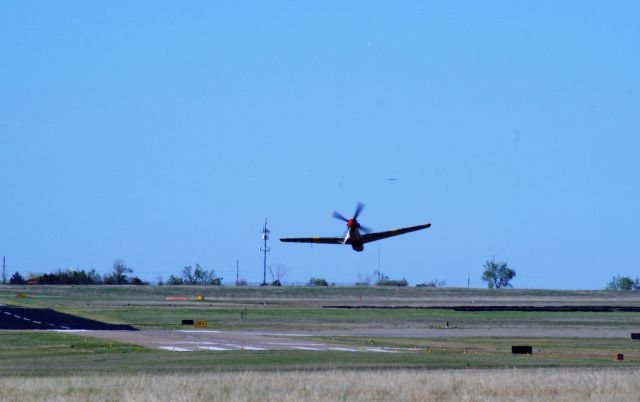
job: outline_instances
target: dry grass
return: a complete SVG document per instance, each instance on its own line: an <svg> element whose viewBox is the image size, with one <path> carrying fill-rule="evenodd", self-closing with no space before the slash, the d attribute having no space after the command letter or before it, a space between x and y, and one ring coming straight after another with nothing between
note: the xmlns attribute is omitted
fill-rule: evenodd
<svg viewBox="0 0 640 402"><path fill-rule="evenodd" d="M62 401L71 400L94 401L334 401L540 401L552 400L573 401L637 401L640 394L639 369L519 369L512 370L385 371L255 372L227 372L190 375L176 374L139 374L135 375L50 377L39 378L13 377L0 379L0 401Z"/></svg>

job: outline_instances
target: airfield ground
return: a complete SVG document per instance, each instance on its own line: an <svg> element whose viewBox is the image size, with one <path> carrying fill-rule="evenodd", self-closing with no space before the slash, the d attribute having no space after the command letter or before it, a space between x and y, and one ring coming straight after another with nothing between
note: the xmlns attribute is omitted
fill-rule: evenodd
<svg viewBox="0 0 640 402"><path fill-rule="evenodd" d="M375 378L379 369L398 380L427 376L432 386L439 377L443 387L461 374L453 370L448 378L440 369L465 369L473 377L486 375L514 377L512 369L529 370L532 376L569 376L579 382L593 375L618 381L618 400L633 400L638 390L625 384L629 375L640 374L640 340L631 340L630 333L640 331L640 296L633 293L463 289L399 288L302 287L260 288L132 287L32 286L26 287L0 286L0 374L9 389L19 390L25 376L44 383L50 378L102 378L107 374L110 381L131 381L141 375L148 379L177 378L176 390L191 383L184 379L223 373L252 373L265 381L283 371L308 376L308 369L316 373L315 386L325 381L320 378L349 376ZM348 394L347 400L358 399L348 390L358 386L348 382L333 393L306 397L292 391L286 395L322 400ZM378 400L394 400L399 391L390 383L373 379L380 392ZM532 345L533 355L511 355L511 345ZM597 400L613 383L593 383L592 396ZM207 321L207 329L181 325L182 320ZM439 399L460 399L464 391L443 393ZM516 397L507 389L493 399ZM550 396L572 379L550 387ZM228 399L251 399L230 391ZM432 396L444 391L434 385L430 390ZM34 330L33 326L46 322L48 327ZM624 361L615 361L616 354L624 354ZM11 399L11 394L0 394L0 399ZM468 401L481 394L469 393ZM217 392L208 388L201 392Z"/></svg>

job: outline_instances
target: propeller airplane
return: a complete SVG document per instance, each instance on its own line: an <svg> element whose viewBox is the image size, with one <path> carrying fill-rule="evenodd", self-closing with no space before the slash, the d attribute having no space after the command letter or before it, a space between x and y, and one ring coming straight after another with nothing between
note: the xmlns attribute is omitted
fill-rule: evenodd
<svg viewBox="0 0 640 402"><path fill-rule="evenodd" d="M360 252L364 250L364 244L375 241L407 233L429 228L431 224L426 224L381 232L373 232L368 228L360 224L357 219L364 207L363 203L358 203L354 215L350 220L346 218L338 212L333 212L332 217L346 222L347 230L345 234L341 237L317 237L295 238L279 238L283 242L312 243L333 244L350 245L355 251Z"/></svg>

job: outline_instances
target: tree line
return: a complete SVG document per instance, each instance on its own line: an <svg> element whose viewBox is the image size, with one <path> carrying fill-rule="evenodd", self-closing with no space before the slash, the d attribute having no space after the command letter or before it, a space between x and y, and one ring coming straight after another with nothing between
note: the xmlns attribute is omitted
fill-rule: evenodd
<svg viewBox="0 0 640 402"><path fill-rule="evenodd" d="M29 278L24 278L19 272L15 272L9 280L9 284L15 285L32 284L55 285L148 285L148 283L136 276L131 277L128 275L134 271L126 265L123 259L116 259L113 264L111 273L101 275L93 269L88 271L71 269L65 270L59 269L54 272L37 275L30 275Z"/></svg>
<svg viewBox="0 0 640 402"><path fill-rule="evenodd" d="M8 283L14 285L32 284L55 285L146 285L150 284L135 276L129 276L134 270L126 265L123 259L116 259L113 263L111 272L101 275L93 269L87 271L83 270L58 270L54 272L31 276L25 279L19 272L14 272ZM165 284L170 285L221 286L223 278L217 275L213 269L208 270L196 263L195 266L190 265L183 267L179 275L171 275ZM481 279L485 282L488 288L497 289L512 287L511 282L516 275L516 271L508 266L506 262L492 259L485 262ZM374 283L371 276L361 278L356 282L356 286L389 286L408 287L407 279L392 279L387 275L379 271L375 271L376 279ZM640 279L617 275L612 278L604 290L612 291L640 291ZM271 286L281 286L280 280L289 270L281 267L274 271L270 269L274 280ZM330 286L328 281L324 278L311 277L305 286ZM416 287L432 287L437 288L445 286L445 281L435 279L428 282L416 284ZM236 285L247 285L244 280ZM157 285L164 285L161 280Z"/></svg>
<svg viewBox="0 0 640 402"><path fill-rule="evenodd" d="M126 265L123 259L116 259L113 263L111 272L101 276L94 268L87 271L71 269L65 270L59 269L54 272L36 275L32 274L27 278L23 277L19 272L15 272L9 280L9 284L14 285L34 284L51 285L148 285L150 284L136 276L130 276L133 272L132 268ZM183 268L179 276L171 275L166 285L198 285L221 286L223 278L216 275L215 271L204 269L199 263L194 266L188 265ZM158 285L163 285L163 281L159 281Z"/></svg>

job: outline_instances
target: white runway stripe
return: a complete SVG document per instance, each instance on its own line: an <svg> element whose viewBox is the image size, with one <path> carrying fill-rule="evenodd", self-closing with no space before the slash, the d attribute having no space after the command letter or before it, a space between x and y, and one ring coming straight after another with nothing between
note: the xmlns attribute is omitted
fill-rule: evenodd
<svg viewBox="0 0 640 402"><path fill-rule="evenodd" d="M179 347L173 346L162 346L158 348L161 349L172 351L185 352L190 352L194 350Z"/></svg>
<svg viewBox="0 0 640 402"><path fill-rule="evenodd" d="M214 346L199 346L198 349L208 350L213 351L228 351L233 349Z"/></svg>
<svg viewBox="0 0 640 402"><path fill-rule="evenodd" d="M371 352L390 353L397 353L394 351L383 348L367 347L366 350Z"/></svg>
<svg viewBox="0 0 640 402"><path fill-rule="evenodd" d="M300 350L315 351L319 351L323 349L309 347L301 346L293 346L290 348Z"/></svg>
<svg viewBox="0 0 640 402"><path fill-rule="evenodd" d="M267 350L267 349L259 347L247 346L243 346L244 351L245 350L256 351L260 351Z"/></svg>

